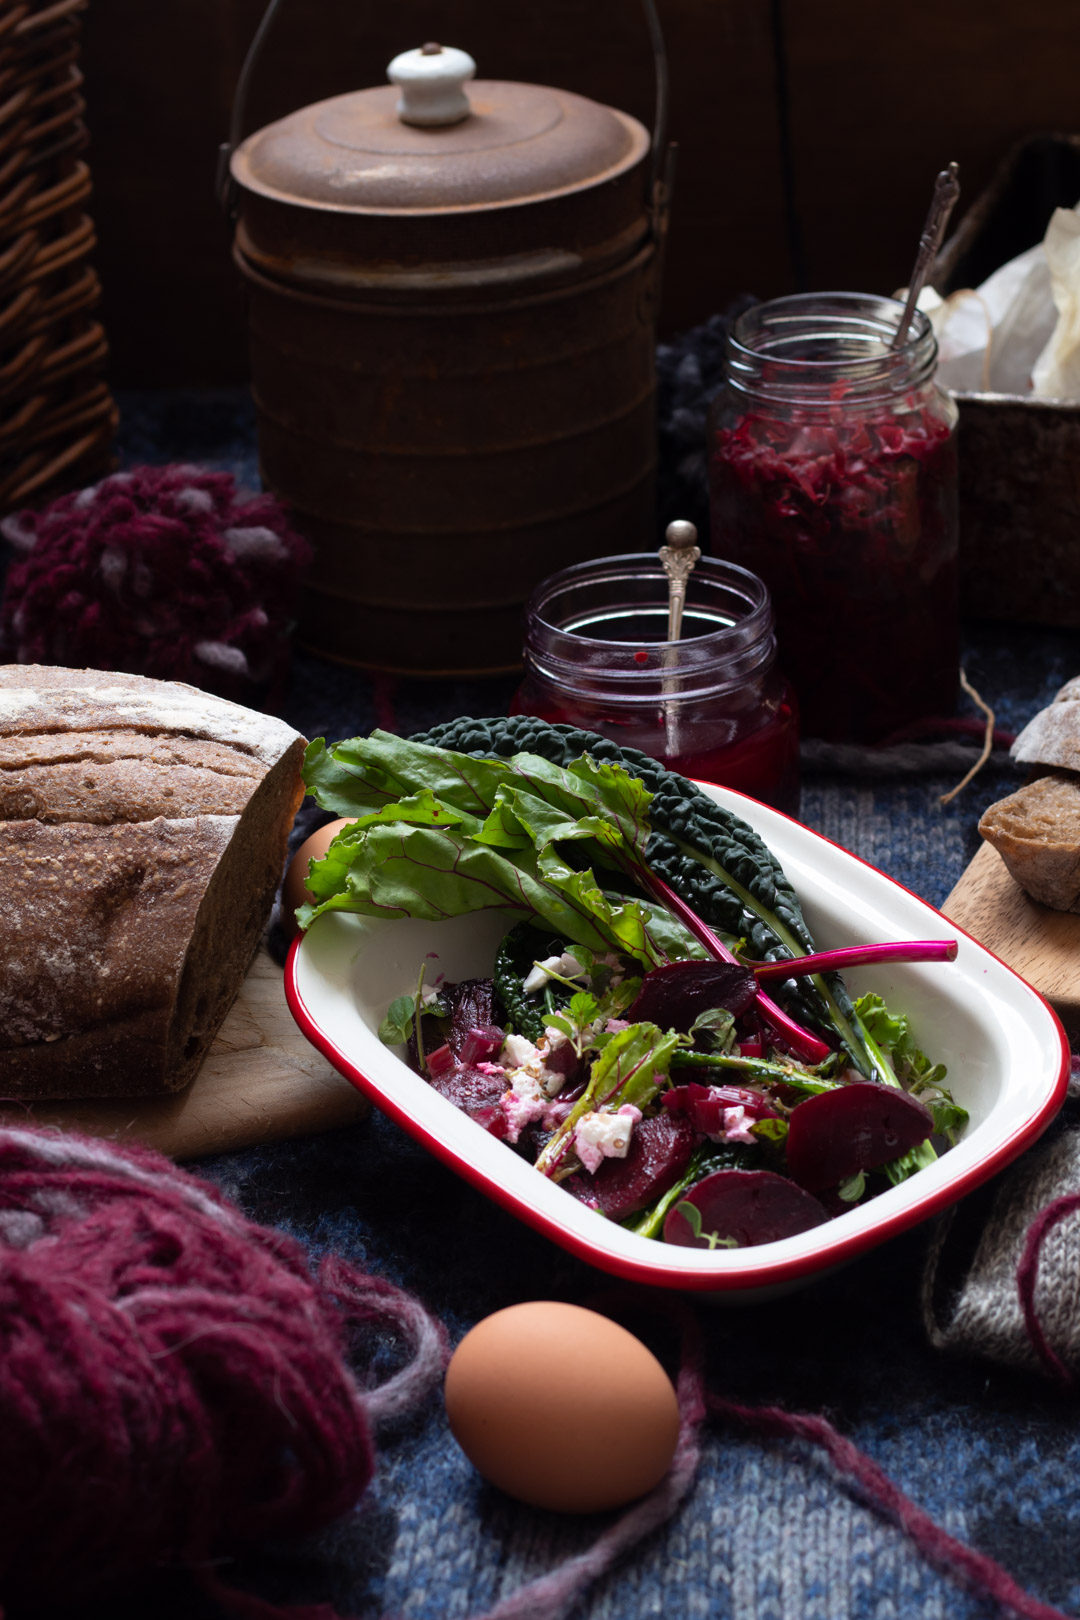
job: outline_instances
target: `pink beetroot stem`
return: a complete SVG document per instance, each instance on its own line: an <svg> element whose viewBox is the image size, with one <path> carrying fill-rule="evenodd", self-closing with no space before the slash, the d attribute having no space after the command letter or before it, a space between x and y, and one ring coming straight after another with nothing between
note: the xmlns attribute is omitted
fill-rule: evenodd
<svg viewBox="0 0 1080 1620"><path fill-rule="evenodd" d="M886 963L953 961L957 956L957 940L921 940L912 941L882 942L818 952L774 962L748 963L757 980L780 979L831 971L840 971L853 966Z"/></svg>
<svg viewBox="0 0 1080 1620"><path fill-rule="evenodd" d="M796 1022L759 987L755 1002L763 1018L791 1051L810 1064L822 1063L832 1050L815 1035ZM639 875L659 902L674 913L715 959L740 965L736 956L666 882L647 869L643 869Z"/></svg>

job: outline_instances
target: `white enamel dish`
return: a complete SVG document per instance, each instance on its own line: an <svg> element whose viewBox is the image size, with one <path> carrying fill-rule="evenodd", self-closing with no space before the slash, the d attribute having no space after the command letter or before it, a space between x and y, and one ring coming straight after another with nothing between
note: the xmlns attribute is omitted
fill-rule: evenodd
<svg viewBox="0 0 1080 1620"><path fill-rule="evenodd" d="M286 995L299 1027L336 1068L427 1148L495 1201L587 1262L629 1280L670 1288L710 1291L732 1303L767 1297L824 1273L947 1207L1000 1170L1041 1134L1063 1102L1070 1062L1069 1046L1055 1013L1035 990L939 912L858 858L780 813L735 792L702 784L704 791L752 825L778 857L801 900L819 949L887 940L955 937L959 951L953 963L873 966L848 971L844 977L854 995L875 989L893 1010L909 1013L917 1041L934 1060L947 1063L949 1087L972 1117L959 1144L931 1166L862 1206L797 1236L746 1249L696 1250L639 1237L587 1208L439 1095L378 1039L377 1028L393 998L414 989L421 961L428 957L428 983L442 973L450 980L490 974L496 944L509 924L505 912L487 912L441 922L370 920L342 913L324 915L292 946L285 973Z"/></svg>

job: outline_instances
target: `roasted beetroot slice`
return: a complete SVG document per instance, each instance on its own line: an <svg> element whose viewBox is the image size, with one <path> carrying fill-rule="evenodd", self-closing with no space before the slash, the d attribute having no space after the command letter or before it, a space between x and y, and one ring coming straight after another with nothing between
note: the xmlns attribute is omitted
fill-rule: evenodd
<svg viewBox="0 0 1080 1620"><path fill-rule="evenodd" d="M483 1061L490 1061L497 1058L505 1039L505 1033L500 1027L492 1025L471 1026L460 1041L456 1054L459 1060L466 1065L473 1065Z"/></svg>
<svg viewBox="0 0 1080 1620"><path fill-rule="evenodd" d="M718 1246L709 1239L733 1240L739 1248L777 1241L821 1224L829 1218L818 1200L787 1178L765 1170L719 1170L699 1181L666 1215L663 1233L665 1242L703 1248ZM700 1212L700 1235L696 1235L679 1204L692 1203Z"/></svg>
<svg viewBox="0 0 1080 1620"><path fill-rule="evenodd" d="M455 1064L430 1077L429 1082L434 1089L469 1115L475 1117L480 1110L495 1106L507 1088L506 1078L503 1074L489 1075L469 1065Z"/></svg>
<svg viewBox="0 0 1080 1620"><path fill-rule="evenodd" d="M606 1159L590 1179L589 1191L602 1212L613 1220L621 1220L660 1198L676 1181L689 1164L696 1140L694 1129L685 1117L663 1114L642 1120L634 1128L626 1157Z"/></svg>
<svg viewBox="0 0 1080 1620"><path fill-rule="evenodd" d="M639 995L624 1016L631 1022L650 1021L665 1029L675 1029L685 1033L701 1013L717 1008L723 1008L738 1016L752 1004L756 993L756 982L752 973L736 964L713 960L689 960L669 963L645 974Z"/></svg>
<svg viewBox="0 0 1080 1620"><path fill-rule="evenodd" d="M455 1056L467 1062L466 1053L475 1031L495 1026L493 1006L494 988L492 979L471 979L442 987L442 995L450 1007L451 1016L447 1040Z"/></svg>
<svg viewBox="0 0 1080 1620"><path fill-rule="evenodd" d="M874 1169L898 1157L926 1139L932 1132L932 1116L924 1104L897 1088L865 1080L805 1099L792 1110L786 1142L787 1168L794 1181L812 1193L836 1186L859 1172Z"/></svg>
<svg viewBox="0 0 1080 1620"><path fill-rule="evenodd" d="M566 1096L567 1084L584 1066L572 1042L566 1041L558 1044L547 1053L544 1060L546 1069L564 1076L564 1083L559 1096Z"/></svg>
<svg viewBox="0 0 1080 1620"><path fill-rule="evenodd" d="M736 1086L707 1086L692 1082L684 1086L673 1087L664 1092L662 1100L665 1109L675 1115L685 1115L696 1132L714 1137L722 1136L725 1130L724 1111L734 1107L742 1107L752 1120L780 1117L778 1111L762 1094L750 1089Z"/></svg>

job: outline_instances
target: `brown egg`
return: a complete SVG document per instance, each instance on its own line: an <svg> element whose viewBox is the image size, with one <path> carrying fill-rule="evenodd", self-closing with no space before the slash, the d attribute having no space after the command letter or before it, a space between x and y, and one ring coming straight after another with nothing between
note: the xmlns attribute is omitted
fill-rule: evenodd
<svg viewBox="0 0 1080 1620"><path fill-rule="evenodd" d="M312 834L301 844L290 862L285 874L282 891L282 922L290 936L296 932L295 914L296 908L312 898L306 888L310 862L322 858L335 835L345 826L350 824L357 818L340 818L327 824Z"/></svg>
<svg viewBox="0 0 1080 1620"><path fill-rule="evenodd" d="M678 1436L679 1416L675 1390L659 1362L637 1338L605 1316L567 1303L536 1301L509 1307L482 1320L464 1337L450 1361L445 1382L445 1404L451 1430L468 1458L487 1480L526 1504L557 1511L583 1513L618 1507L641 1496L658 1483L671 1464Z"/></svg>

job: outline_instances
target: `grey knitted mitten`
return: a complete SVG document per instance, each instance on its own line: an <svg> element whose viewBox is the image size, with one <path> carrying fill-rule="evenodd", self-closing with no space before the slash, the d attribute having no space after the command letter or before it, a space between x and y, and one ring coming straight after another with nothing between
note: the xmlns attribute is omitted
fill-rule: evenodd
<svg viewBox="0 0 1080 1620"><path fill-rule="evenodd" d="M1064 1122L985 1190L946 1215L933 1240L924 1277L923 1316L932 1344L945 1351L981 1357L1048 1376L1066 1385L1080 1377L1080 1129L1074 1124L1080 1089L1075 1061Z"/></svg>

